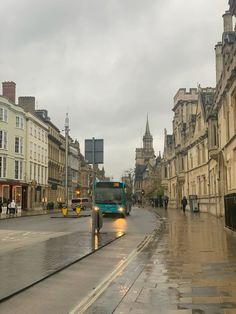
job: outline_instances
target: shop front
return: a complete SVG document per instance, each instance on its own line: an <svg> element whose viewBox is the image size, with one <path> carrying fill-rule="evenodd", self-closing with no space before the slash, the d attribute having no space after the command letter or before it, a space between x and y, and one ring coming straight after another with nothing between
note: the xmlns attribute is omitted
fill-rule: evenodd
<svg viewBox="0 0 236 314"><path fill-rule="evenodd" d="M0 182L0 199L5 207L9 201L15 200L18 209L22 209L23 210L27 209L27 193L28 187L26 184L22 184L18 182L10 181Z"/></svg>

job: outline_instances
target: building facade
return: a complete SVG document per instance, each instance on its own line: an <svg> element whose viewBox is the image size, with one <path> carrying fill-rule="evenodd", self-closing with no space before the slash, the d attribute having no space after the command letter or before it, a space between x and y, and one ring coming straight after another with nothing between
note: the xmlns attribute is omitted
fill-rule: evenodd
<svg viewBox="0 0 236 314"><path fill-rule="evenodd" d="M79 143L78 141L74 141L70 138L69 145L68 164L68 199L70 200L75 197L77 197L80 192L79 188L80 188L79 184L80 164L79 156L80 150Z"/></svg>
<svg viewBox="0 0 236 314"><path fill-rule="evenodd" d="M162 162L162 183L165 190L169 196L173 207L179 207L181 198L184 195L188 197L191 205L191 197L197 197L197 203L200 211L205 211L217 216L224 216L226 208L225 205L225 199L229 196L236 195L236 180L235 176L236 168L236 69L236 34L233 28L233 21L232 16L235 15L236 1L229 1L230 9L223 14L223 28L222 41L218 42L215 47L216 69L216 88L199 88L195 95L194 103L189 101L185 111L182 97L178 91L176 99L174 100L178 100L174 107L173 134L169 135L165 132L164 155ZM184 112L188 112L187 107L191 110L190 115ZM183 117L186 116L187 120Z"/></svg>
<svg viewBox="0 0 236 314"><path fill-rule="evenodd" d="M8 201L14 199L18 209L43 209L57 207L65 202L65 166L66 148L65 137L60 131L52 122L48 114L47 110L35 110L35 98L31 96L23 96L18 98L18 105L15 100L16 94L16 84L13 82L3 82L2 86L3 94L0 98L0 199L6 207ZM90 197L92 189L92 167L85 161L84 157L80 152L79 142L69 137L68 158L68 199L78 196L83 197ZM95 169L95 175L98 180L104 180L105 176L104 167L100 170L96 164Z"/></svg>
<svg viewBox="0 0 236 314"><path fill-rule="evenodd" d="M226 11L223 17L223 28L222 41L217 44L215 48L216 56L216 79L217 83L214 104L214 110L212 115L209 120L211 127L209 153L210 158L212 159L211 168L215 175L217 199L217 215L225 215L224 200L225 196L236 193L236 180L235 176L236 168L236 74L236 34L233 28L233 23L232 14L235 14L236 1L230 1L230 11Z"/></svg>
<svg viewBox="0 0 236 314"><path fill-rule="evenodd" d="M153 137L150 132L149 122L147 117L145 133L143 137L143 148L136 148L135 165L134 185L134 189L135 197L138 202L142 202L145 199L149 199L157 196L158 193L162 193L160 190L160 156L156 158L154 151L153 144Z"/></svg>
<svg viewBox="0 0 236 314"><path fill-rule="evenodd" d="M215 89L211 88L199 88L197 89L191 89L188 91L185 89L180 89L174 97L174 105L173 133L169 136L165 129L164 142L164 152L162 162L162 182L165 193L169 198L169 207L177 208L181 208L181 201L184 195L189 199L197 199L198 204L200 211L208 211L210 204L209 189L210 161L208 157L208 117L212 111L214 98Z"/></svg>
<svg viewBox="0 0 236 314"><path fill-rule="evenodd" d="M0 96L0 198L6 206L7 201L14 199L16 202L18 209L27 209L27 201L28 185L26 179L26 156L27 152L26 143L26 116L23 109L15 104L15 82L2 82L3 92L3 96Z"/></svg>
<svg viewBox="0 0 236 314"><path fill-rule="evenodd" d="M23 96L18 98L18 102L19 106L23 108L25 112L26 118L26 181L28 185L27 208L34 209L45 207L47 202L48 197L47 193L48 183L48 128L46 124L39 119L35 113L35 98L30 96Z"/></svg>

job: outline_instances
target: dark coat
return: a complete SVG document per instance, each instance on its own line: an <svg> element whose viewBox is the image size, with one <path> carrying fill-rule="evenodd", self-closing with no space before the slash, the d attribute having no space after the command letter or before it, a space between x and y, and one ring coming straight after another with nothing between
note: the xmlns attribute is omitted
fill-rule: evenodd
<svg viewBox="0 0 236 314"><path fill-rule="evenodd" d="M187 200L185 196L182 200L182 205L185 206L187 205Z"/></svg>

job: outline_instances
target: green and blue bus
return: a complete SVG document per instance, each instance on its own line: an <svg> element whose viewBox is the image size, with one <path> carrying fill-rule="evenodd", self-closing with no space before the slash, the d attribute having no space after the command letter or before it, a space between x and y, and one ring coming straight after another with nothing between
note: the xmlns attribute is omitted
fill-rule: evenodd
<svg viewBox="0 0 236 314"><path fill-rule="evenodd" d="M103 181L95 183L95 206L98 207L102 214L119 214L125 217L130 214L132 202L131 201L131 196L128 192L126 186L124 182L118 182Z"/></svg>

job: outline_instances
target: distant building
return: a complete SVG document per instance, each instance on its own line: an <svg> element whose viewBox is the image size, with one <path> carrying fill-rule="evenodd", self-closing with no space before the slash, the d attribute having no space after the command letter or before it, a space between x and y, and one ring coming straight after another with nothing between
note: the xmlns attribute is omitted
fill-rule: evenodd
<svg viewBox="0 0 236 314"><path fill-rule="evenodd" d="M61 134L59 129L52 123L47 111L48 110L42 109L44 110L36 110L36 115L47 125L48 129L48 189L47 193L48 197L47 202L53 202L56 207L58 203L65 201L65 177L64 179L65 173L65 137Z"/></svg>
<svg viewBox="0 0 236 314"><path fill-rule="evenodd" d="M143 148L136 148L135 167L135 175L134 190L136 197L139 201L144 198L149 198L156 197L158 193L161 193L160 188L160 157L156 158L155 155L153 145L153 137L150 132L149 122L147 117L145 133L143 137Z"/></svg>
<svg viewBox="0 0 236 314"><path fill-rule="evenodd" d="M136 162L136 166L139 165L145 165L151 160L155 159L155 157L153 145L153 137L150 132L148 117L146 123L146 128L145 133L143 137L143 147L141 148L136 148L136 156L135 160Z"/></svg>

